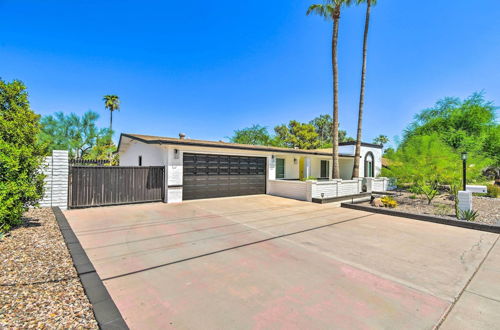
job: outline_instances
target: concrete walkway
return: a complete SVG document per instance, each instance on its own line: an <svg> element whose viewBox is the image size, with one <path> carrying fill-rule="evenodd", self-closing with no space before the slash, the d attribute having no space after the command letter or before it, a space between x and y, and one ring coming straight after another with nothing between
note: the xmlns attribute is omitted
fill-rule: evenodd
<svg viewBox="0 0 500 330"><path fill-rule="evenodd" d="M467 328L490 329L500 324L500 256L499 235L454 227L310 203L263 195L256 196L194 201L178 204L147 204L65 211L65 215L129 326L133 328L271 329L278 328L394 328L419 329L439 326L445 329Z"/></svg>

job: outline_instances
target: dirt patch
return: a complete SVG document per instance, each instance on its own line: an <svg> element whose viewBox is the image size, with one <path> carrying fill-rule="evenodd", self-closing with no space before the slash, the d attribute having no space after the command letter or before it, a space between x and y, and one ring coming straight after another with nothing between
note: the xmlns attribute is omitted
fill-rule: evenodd
<svg viewBox="0 0 500 330"><path fill-rule="evenodd" d="M435 197L430 205L424 197L406 192L399 192L395 195L391 196L397 201L398 205L395 210L411 213L419 214L432 215L456 220L454 208L454 202L449 194L442 194ZM496 198L479 197L473 196L473 209L478 212L479 215L475 222L500 225L500 199ZM368 202L363 205L369 205Z"/></svg>
<svg viewBox="0 0 500 330"><path fill-rule="evenodd" d="M98 329L91 306L85 294L51 209L33 209L26 213L23 219L23 225L11 231L10 235L0 240L0 252L2 259L0 266L0 328L89 328Z"/></svg>

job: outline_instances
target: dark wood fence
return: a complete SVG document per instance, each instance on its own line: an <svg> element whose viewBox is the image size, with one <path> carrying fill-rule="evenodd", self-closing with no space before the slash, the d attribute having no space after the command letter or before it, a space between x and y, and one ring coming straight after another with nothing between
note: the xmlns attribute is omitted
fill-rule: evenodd
<svg viewBox="0 0 500 330"><path fill-rule="evenodd" d="M69 181L69 208L75 208L148 202L163 201L165 192L164 174L164 167L160 166L154 167L121 167L99 166L70 166Z"/></svg>

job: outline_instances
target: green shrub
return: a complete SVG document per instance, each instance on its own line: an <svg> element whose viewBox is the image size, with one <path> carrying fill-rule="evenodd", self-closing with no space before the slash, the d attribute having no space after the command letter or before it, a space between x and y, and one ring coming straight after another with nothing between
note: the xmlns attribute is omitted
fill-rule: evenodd
<svg viewBox="0 0 500 330"><path fill-rule="evenodd" d="M489 184L491 185L487 185L487 194L489 197L496 198L500 198L500 186Z"/></svg>
<svg viewBox="0 0 500 330"><path fill-rule="evenodd" d="M428 201L429 206L430 205L432 201L438 194L437 186L434 184L421 184L420 186L420 190L423 195L425 196Z"/></svg>
<svg viewBox="0 0 500 330"><path fill-rule="evenodd" d="M308 176L310 177L302 178L301 181L316 180L317 180L317 178L312 176Z"/></svg>
<svg viewBox="0 0 500 330"><path fill-rule="evenodd" d="M418 197L415 195L410 195L409 198L411 199L415 199Z"/></svg>
<svg viewBox="0 0 500 330"><path fill-rule="evenodd" d="M43 152L36 139L40 131L39 118L29 107L28 96L24 85L19 81L7 83L0 79L0 232L6 232L13 226L20 224L22 214L30 206L36 205L37 201L41 198L43 191L43 175L39 172L43 159Z"/></svg>
<svg viewBox="0 0 500 330"><path fill-rule="evenodd" d="M383 203L385 207L394 208L398 205L396 201L390 196L385 196L381 198L381 202Z"/></svg>

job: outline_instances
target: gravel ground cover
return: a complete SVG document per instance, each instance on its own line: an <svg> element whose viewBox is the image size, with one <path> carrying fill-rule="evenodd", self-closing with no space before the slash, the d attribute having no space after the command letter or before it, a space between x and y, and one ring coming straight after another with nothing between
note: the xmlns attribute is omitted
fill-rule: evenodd
<svg viewBox="0 0 500 330"><path fill-rule="evenodd" d="M445 218L449 218L456 219L454 211L454 201L451 199L449 194L442 194L435 197L430 206L425 198L406 192L399 192L394 195L390 195L399 203L395 210L411 213L433 215ZM473 209L478 212L479 215L475 222L500 225L500 198L495 198L481 197L473 196ZM365 205L369 205L369 203L365 203Z"/></svg>
<svg viewBox="0 0 500 330"><path fill-rule="evenodd" d="M51 209L33 209L26 213L23 219L23 225L11 231L9 235L0 240L0 253L2 257L0 268L0 328L85 328L98 329L91 306L85 294Z"/></svg>

